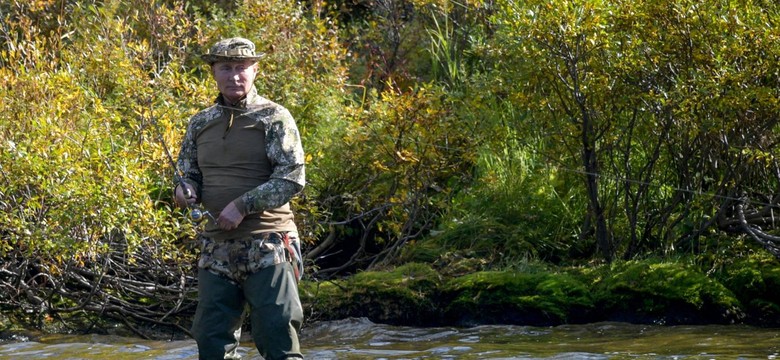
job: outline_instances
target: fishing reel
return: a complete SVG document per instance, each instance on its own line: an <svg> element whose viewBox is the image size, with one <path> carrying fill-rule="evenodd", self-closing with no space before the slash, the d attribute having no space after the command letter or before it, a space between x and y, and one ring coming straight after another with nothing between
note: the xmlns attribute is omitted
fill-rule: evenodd
<svg viewBox="0 0 780 360"><path fill-rule="evenodd" d="M192 207L190 210L189 217L193 224L199 224L203 221L205 220L206 216L211 217L213 220L213 217L208 210L201 210L200 208L196 207Z"/></svg>
<svg viewBox="0 0 780 360"><path fill-rule="evenodd" d="M194 229L198 232L203 232L207 223L208 223L207 218L211 218L216 224L216 220L209 211L201 208L200 206L193 204L189 206L189 212L188 217Z"/></svg>
<svg viewBox="0 0 780 360"><path fill-rule="evenodd" d="M209 217L216 222L216 219L212 216L208 210L204 210L199 206L195 204L189 204L189 218L192 224L197 227L201 227L203 224L206 217ZM192 195L189 187L183 186L182 188L186 197L191 199Z"/></svg>

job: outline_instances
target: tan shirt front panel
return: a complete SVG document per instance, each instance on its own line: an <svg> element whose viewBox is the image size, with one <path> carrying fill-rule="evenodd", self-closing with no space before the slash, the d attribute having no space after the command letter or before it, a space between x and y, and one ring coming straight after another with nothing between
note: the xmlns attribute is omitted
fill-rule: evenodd
<svg viewBox="0 0 780 360"><path fill-rule="evenodd" d="M242 110L223 108L221 116L210 121L197 133L195 140L198 151L198 164L203 175L202 192L202 203L207 210L216 217L227 204L239 198L245 193L268 181L272 173L272 166L266 153L265 133L265 125L257 116L258 111L247 112ZM237 229L227 232L220 231L210 218L203 235L218 239L235 238L254 233L270 231L296 231L293 216L288 204L278 208L247 216Z"/></svg>

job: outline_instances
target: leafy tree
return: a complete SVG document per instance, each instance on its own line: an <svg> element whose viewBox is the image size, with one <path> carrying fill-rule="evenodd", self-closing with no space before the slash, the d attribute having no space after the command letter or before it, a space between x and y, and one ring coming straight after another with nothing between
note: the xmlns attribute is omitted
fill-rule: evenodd
<svg viewBox="0 0 780 360"><path fill-rule="evenodd" d="M776 184L774 177L755 178L773 164L772 130L776 125L776 103L769 94L776 93L777 78L764 60L778 50L762 36L774 37L775 5L751 3L667 1L639 2L607 1L503 2L495 18L500 25L499 41L513 44L515 62L508 62L504 75L516 81L514 101L527 106L532 113L533 124L549 142L550 156L561 168L581 173L589 204L582 235L588 235L593 228L602 256L609 261L619 249L628 258L645 251L672 251L684 239L694 239L718 223L723 227L737 195L758 184ZM751 154L762 153L761 161Z"/></svg>

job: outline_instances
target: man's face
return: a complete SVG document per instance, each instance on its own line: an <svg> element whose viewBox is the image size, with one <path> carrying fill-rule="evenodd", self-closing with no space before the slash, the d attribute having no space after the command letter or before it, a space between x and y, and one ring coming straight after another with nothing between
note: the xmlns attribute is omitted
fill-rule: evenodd
<svg viewBox="0 0 780 360"><path fill-rule="evenodd" d="M213 75L219 90L225 99L231 103L235 103L242 99L249 91L252 87L257 71L257 67L256 62L248 60L224 61L214 63L212 66Z"/></svg>

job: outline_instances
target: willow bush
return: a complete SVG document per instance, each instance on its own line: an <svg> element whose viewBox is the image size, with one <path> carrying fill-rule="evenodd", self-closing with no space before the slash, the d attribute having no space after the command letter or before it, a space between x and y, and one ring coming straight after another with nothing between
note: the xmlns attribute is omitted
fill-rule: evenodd
<svg viewBox="0 0 780 360"><path fill-rule="evenodd" d="M165 170L163 138L171 139L173 119L184 114L179 106L170 106L176 90L166 86L180 79L179 74L166 79L171 70L152 60L159 43L134 37L133 19L122 14L120 1L98 5L51 1L48 5L63 9L55 19L62 26L47 30L47 8L21 5L5 15L3 63L18 65L4 67L0 96L7 108L0 123L2 182L2 271L3 303L18 321L37 326L76 326L84 329L99 314L121 320L180 326L179 313L189 308L192 280L187 268L193 256L185 243L179 241L190 228L171 207L164 190L171 185L161 177ZM154 8L149 4L135 9L169 17L177 14L174 8ZM169 52L168 60L177 55Z"/></svg>
<svg viewBox="0 0 780 360"><path fill-rule="evenodd" d="M453 194L453 190L468 179L468 172L473 156L467 150L473 139L461 130L457 118L452 114L450 105L443 101L442 89L433 86L421 86L407 93L393 88L383 92L380 99L370 104L355 107L349 114L350 125L337 145L330 149L330 154L338 154L338 161L326 163L329 168L322 173L335 175L318 190L321 194L332 194L319 203L331 214L330 228L333 240L333 249L339 249L347 255L337 259L335 271L360 269L393 261L407 243L420 239L432 229Z"/></svg>
<svg viewBox="0 0 780 360"><path fill-rule="evenodd" d="M745 226L736 222L735 207L745 195L759 225L773 227L775 223L761 216L773 203L778 177L772 173L776 167L777 100L778 76L768 60L778 57L778 5L761 2L734 2L712 0L703 2L685 1L615 1L499 2L494 18L497 25L496 56L504 61L499 76L510 86L508 100L531 113L526 125L547 141L543 151L553 167L579 174L569 185L582 189L588 202L580 223L582 237L596 239L602 258L643 256L657 253L669 255L681 250L697 252L702 238L716 231L739 232Z"/></svg>

